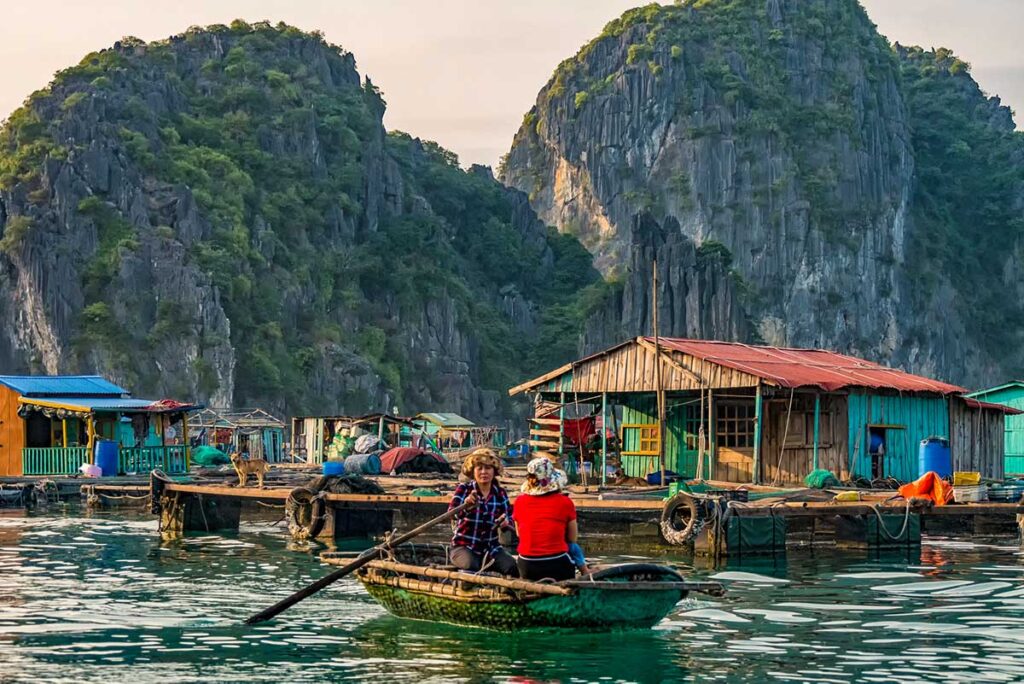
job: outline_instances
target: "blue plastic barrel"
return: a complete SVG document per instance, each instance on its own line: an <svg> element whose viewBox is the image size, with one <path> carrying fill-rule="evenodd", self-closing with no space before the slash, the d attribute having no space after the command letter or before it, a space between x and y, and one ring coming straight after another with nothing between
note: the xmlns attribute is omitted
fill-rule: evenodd
<svg viewBox="0 0 1024 684"><path fill-rule="evenodd" d="M369 454L354 454L347 457L344 462L344 472L348 474L375 475L380 474L381 470L381 461L379 455L374 452Z"/></svg>
<svg viewBox="0 0 1024 684"><path fill-rule="evenodd" d="M102 476L117 476L119 466L118 461L119 449L119 445L117 441L109 440L98 440L95 446L95 465L101 469Z"/></svg>
<svg viewBox="0 0 1024 684"><path fill-rule="evenodd" d="M335 476L345 474L345 461L323 461L323 475L330 476Z"/></svg>
<svg viewBox="0 0 1024 684"><path fill-rule="evenodd" d="M919 457L919 476L931 471L944 478L952 477L952 461L950 448L948 440L940 437L930 437L920 442Z"/></svg>

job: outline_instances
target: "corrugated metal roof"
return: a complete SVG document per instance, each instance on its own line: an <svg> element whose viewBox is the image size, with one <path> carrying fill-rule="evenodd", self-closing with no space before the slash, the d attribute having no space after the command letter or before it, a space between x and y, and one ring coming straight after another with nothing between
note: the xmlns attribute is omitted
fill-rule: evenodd
<svg viewBox="0 0 1024 684"><path fill-rule="evenodd" d="M64 408L76 411L89 412L145 412L162 413L186 411L197 409L201 406L186 405L169 408L155 400L127 398L101 397L26 397L22 403L53 408Z"/></svg>
<svg viewBox="0 0 1024 684"><path fill-rule="evenodd" d="M466 427L475 427L473 422L455 413L437 412L425 412L417 415L416 419L423 419L445 428Z"/></svg>
<svg viewBox="0 0 1024 684"><path fill-rule="evenodd" d="M1013 380L1006 383L993 387L975 391L968 394L969 397L978 397L987 395L1002 391L1011 388L1024 388L1024 381L1017 380Z"/></svg>
<svg viewBox="0 0 1024 684"><path fill-rule="evenodd" d="M896 370L860 359L824 350L783 348L714 341L691 340L674 338L659 338L659 344L664 348L684 353L717 364L756 376L783 387L791 388L812 386L828 391L849 387L861 387L912 392L931 392L945 395L966 393L965 388ZM653 343L654 338L649 336L648 341Z"/></svg>
<svg viewBox="0 0 1024 684"><path fill-rule="evenodd" d="M966 396L962 398L967 406L975 408L1000 411L1007 415L1019 415L1024 414L1024 412L1016 408L1002 404L982 401Z"/></svg>
<svg viewBox="0 0 1024 684"><path fill-rule="evenodd" d="M36 397L59 397L64 396L87 397L116 397L127 396L130 392L97 375L81 375L79 376L0 376L0 383L14 390L23 396Z"/></svg>

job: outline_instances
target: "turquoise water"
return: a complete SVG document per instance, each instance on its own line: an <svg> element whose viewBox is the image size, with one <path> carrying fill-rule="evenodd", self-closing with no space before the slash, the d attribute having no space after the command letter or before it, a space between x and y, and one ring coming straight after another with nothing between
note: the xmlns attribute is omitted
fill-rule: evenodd
<svg viewBox="0 0 1024 684"><path fill-rule="evenodd" d="M505 634L391 618L352 580L346 579L266 625L245 627L242 619L325 573L309 550L290 549L282 529L251 522L233 536L194 536L177 543L160 543L154 519L106 514L84 517L46 513L28 516L20 512L0 515L0 681L304 681L347 680L408 681L814 681L818 682L965 681L1024 681L1024 557L1018 545L1007 539L970 543L931 539L912 553L877 555L824 548L790 553L783 559L699 569L694 576L719 578L730 589L727 599L685 601L655 630L622 634ZM687 565L692 559L660 555L658 560ZM624 551L601 561L641 557Z"/></svg>

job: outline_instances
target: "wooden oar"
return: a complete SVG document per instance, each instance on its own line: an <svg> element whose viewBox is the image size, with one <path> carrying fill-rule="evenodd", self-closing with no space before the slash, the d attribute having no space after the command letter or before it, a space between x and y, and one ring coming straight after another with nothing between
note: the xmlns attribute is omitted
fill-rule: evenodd
<svg viewBox="0 0 1024 684"><path fill-rule="evenodd" d="M398 537L389 540L364 552L352 562L329 574L317 581L268 608L248 618L244 624L257 624L271 619L292 606L354 571L362 567L379 556L382 552L404 543L426 531L433 526L451 519L463 511L475 506L477 502L467 502L431 520Z"/></svg>

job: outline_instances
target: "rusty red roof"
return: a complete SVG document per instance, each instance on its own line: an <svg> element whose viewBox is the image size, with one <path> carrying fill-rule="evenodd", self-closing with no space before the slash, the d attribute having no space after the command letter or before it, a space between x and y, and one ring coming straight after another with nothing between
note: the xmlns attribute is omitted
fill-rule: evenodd
<svg viewBox="0 0 1024 684"><path fill-rule="evenodd" d="M659 343L663 348L680 352L761 378L783 387L792 388L812 386L828 391L849 387L861 387L912 392L931 392L945 395L966 393L965 388L915 375L856 358L825 350L784 348L715 341L692 340L673 338L659 338ZM654 342L654 337L647 337L648 342Z"/></svg>
<svg viewBox="0 0 1024 684"><path fill-rule="evenodd" d="M970 407L982 409L999 411L1007 415L1017 415L1024 414L1024 411L1015 408L1007 405L982 401L969 397L963 397L965 404Z"/></svg>

